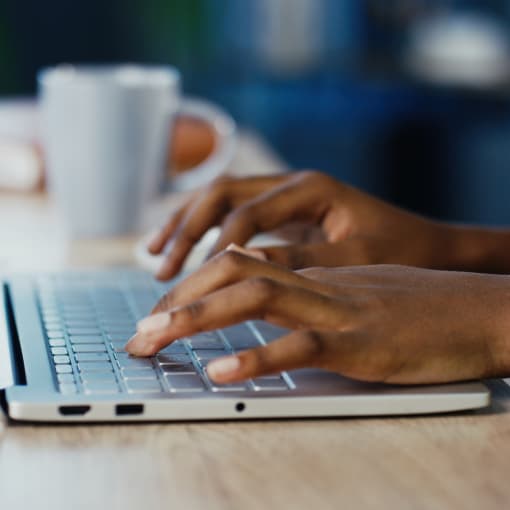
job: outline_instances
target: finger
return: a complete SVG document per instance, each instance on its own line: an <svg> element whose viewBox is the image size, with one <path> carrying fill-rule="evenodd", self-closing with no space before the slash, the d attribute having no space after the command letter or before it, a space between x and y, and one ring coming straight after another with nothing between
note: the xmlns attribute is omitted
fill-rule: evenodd
<svg viewBox="0 0 510 510"><path fill-rule="evenodd" d="M227 178L215 181L202 195L197 198L194 205L189 208L175 229L172 248L156 275L159 280L166 280L177 274L193 247L211 227L219 224L232 208L273 186L277 185L285 177L279 176L258 178L234 179Z"/></svg>
<svg viewBox="0 0 510 510"><path fill-rule="evenodd" d="M378 263L383 261L380 255L380 247L376 246L372 240L365 238L354 238L332 243L330 242L269 247L262 247L256 248L266 256L267 260L294 269L301 269L311 267L332 267L366 265Z"/></svg>
<svg viewBox="0 0 510 510"><path fill-rule="evenodd" d="M315 281L295 273L277 265L265 262L235 251L230 250L222 253L210 260L196 271L173 287L158 303L153 310L153 314L169 310L176 307L186 305L215 291L251 277L267 277L284 284L302 287L312 291L325 294L334 295L337 289L323 283Z"/></svg>
<svg viewBox="0 0 510 510"><path fill-rule="evenodd" d="M224 249L231 243L243 245L257 233L271 231L284 224L293 221L310 221L318 224L329 206L327 201L319 197L324 193L320 186L310 186L308 180L298 174L274 188L250 200L227 215L223 224L221 233L210 254L213 255Z"/></svg>
<svg viewBox="0 0 510 510"><path fill-rule="evenodd" d="M256 248L266 256L267 260L293 269L300 269L308 267L330 267L340 265L339 261L341 258L341 247L336 243L317 243L313 244L300 244L283 246L267 247L262 247Z"/></svg>
<svg viewBox="0 0 510 510"><path fill-rule="evenodd" d="M217 383L225 383L234 382L306 367L316 367L320 368L326 365L333 355L347 358L349 345L345 342L343 346L343 353L339 353L335 345L341 343L339 339L340 334L310 331L295 331L265 346L254 349L243 351L235 355L219 358L209 362L206 369L209 376Z"/></svg>
<svg viewBox="0 0 510 510"><path fill-rule="evenodd" d="M149 252L155 255L161 253L166 244L173 234L185 215L190 205L186 204L171 215L167 222L163 226L148 243L148 248Z"/></svg>
<svg viewBox="0 0 510 510"><path fill-rule="evenodd" d="M153 315L139 322L136 334L126 346L126 350L132 354L140 356L151 356L173 341L179 338L196 334L202 331L213 330L251 319L265 319L285 327L296 328L300 327L341 330L343 322L347 323L350 308L348 304L300 287L291 286L263 277L256 277L225 287L187 305L165 312Z"/></svg>

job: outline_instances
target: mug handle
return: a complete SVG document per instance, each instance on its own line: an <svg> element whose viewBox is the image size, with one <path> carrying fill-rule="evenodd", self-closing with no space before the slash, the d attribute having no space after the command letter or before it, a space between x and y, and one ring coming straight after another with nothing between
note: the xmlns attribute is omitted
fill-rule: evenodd
<svg viewBox="0 0 510 510"><path fill-rule="evenodd" d="M168 186L171 191L186 191L197 188L219 176L223 173L233 158L236 142L236 124L232 117L223 110L210 102L200 99L184 97L176 114L201 120L207 123L213 128L215 135L215 150L202 162L179 175L170 177Z"/></svg>

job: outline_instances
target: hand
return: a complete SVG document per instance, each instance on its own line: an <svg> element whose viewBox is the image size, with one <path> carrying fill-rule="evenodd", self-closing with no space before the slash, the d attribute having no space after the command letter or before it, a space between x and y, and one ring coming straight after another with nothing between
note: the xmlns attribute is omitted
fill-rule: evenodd
<svg viewBox="0 0 510 510"><path fill-rule="evenodd" d="M153 254L160 253L171 239L171 249L156 277L167 280L179 271L193 246L211 226L222 224L221 234L210 255L218 253L232 243L243 245L258 232L270 231L293 222L302 222L319 227L323 235L323 242L306 242L284 247L273 247L262 250L268 260L296 269L305 267L392 263L437 268L449 268L450 240L449 231L447 227L394 207L318 172L303 172L285 176L246 178L223 178L212 183L206 190L198 192L179 210L170 219L148 246Z"/></svg>
<svg viewBox="0 0 510 510"><path fill-rule="evenodd" d="M510 371L509 350L509 277L438 271L396 266L381 266L309 269L297 272L232 251L227 251L210 260L196 272L176 285L157 305L153 315L139 323L138 334L125 346L129 353L144 356L152 355L175 339L251 319L263 319L291 329L291 333L265 346L213 361L207 366L208 374L219 383L233 382L276 372L304 367L315 367L337 372L354 379L401 384L436 383L508 375Z"/></svg>

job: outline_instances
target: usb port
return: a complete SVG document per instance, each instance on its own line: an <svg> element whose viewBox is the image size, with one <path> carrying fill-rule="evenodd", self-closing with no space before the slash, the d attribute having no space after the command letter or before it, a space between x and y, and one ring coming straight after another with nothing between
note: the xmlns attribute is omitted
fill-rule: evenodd
<svg viewBox="0 0 510 510"><path fill-rule="evenodd" d="M116 416L139 415L143 414L144 410L144 404L117 404L115 410Z"/></svg>
<svg viewBox="0 0 510 510"><path fill-rule="evenodd" d="M91 406L87 405L78 405L76 406L60 406L59 409L60 414L66 416L75 416L84 415L91 410Z"/></svg>

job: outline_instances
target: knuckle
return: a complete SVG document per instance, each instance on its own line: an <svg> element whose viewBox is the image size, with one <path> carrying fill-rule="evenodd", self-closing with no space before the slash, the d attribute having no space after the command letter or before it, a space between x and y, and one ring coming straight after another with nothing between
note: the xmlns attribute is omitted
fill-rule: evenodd
<svg viewBox="0 0 510 510"><path fill-rule="evenodd" d="M303 170L300 174L301 181L306 183L315 184L313 185L322 184L330 184L333 179L328 175L316 170Z"/></svg>
<svg viewBox="0 0 510 510"><path fill-rule="evenodd" d="M327 349L327 345L325 340L322 335L318 332L309 330L302 333L301 340L301 348L305 357L313 363L320 363L325 357Z"/></svg>
<svg viewBox="0 0 510 510"><path fill-rule="evenodd" d="M243 355L245 363L249 372L252 374L264 375L270 371L268 362L266 356L266 352L264 347L260 347L258 348L249 350L244 352Z"/></svg>
<svg viewBox="0 0 510 510"><path fill-rule="evenodd" d="M228 274L233 273L239 273L246 262L246 257L242 254L232 250L225 250L220 253L218 257L221 268L223 272Z"/></svg>
<svg viewBox="0 0 510 510"><path fill-rule="evenodd" d="M193 323L197 321L203 315L204 309L204 303L199 300L184 306L175 311L172 315L174 320L185 323Z"/></svg>
<svg viewBox="0 0 510 510"><path fill-rule="evenodd" d="M310 265L309 262L310 258L305 250L299 249L291 250L287 254L288 260L288 265L290 268L297 269L305 267Z"/></svg>
<svg viewBox="0 0 510 510"><path fill-rule="evenodd" d="M173 292L171 291L167 293L158 301L158 302L156 306L157 309L162 310L167 310L171 308L172 308L173 298Z"/></svg>
<svg viewBox="0 0 510 510"><path fill-rule="evenodd" d="M227 176L221 176L214 179L205 189L205 193L209 195L223 195L226 191L227 186L231 182L232 178Z"/></svg>
<svg viewBox="0 0 510 510"><path fill-rule="evenodd" d="M176 242L184 242L184 243L193 245L195 244L200 240L201 236L196 235L187 228L181 228L178 232L176 236Z"/></svg>
<svg viewBox="0 0 510 510"><path fill-rule="evenodd" d="M280 285L275 281L267 277L261 276L250 278L247 282L250 292L260 300L264 302L273 298L274 298L280 289Z"/></svg>
<svg viewBox="0 0 510 510"><path fill-rule="evenodd" d="M250 224L253 213L253 207L249 204L243 204L230 212L225 218L225 223L229 224L236 223L246 224Z"/></svg>

